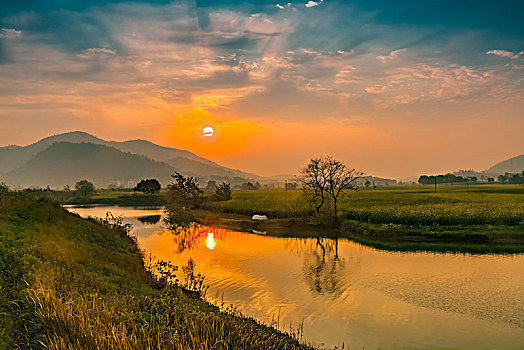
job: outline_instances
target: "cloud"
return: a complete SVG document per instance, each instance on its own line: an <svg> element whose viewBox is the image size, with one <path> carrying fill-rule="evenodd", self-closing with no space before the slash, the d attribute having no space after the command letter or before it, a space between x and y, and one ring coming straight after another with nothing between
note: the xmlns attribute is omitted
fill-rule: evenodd
<svg viewBox="0 0 524 350"><path fill-rule="evenodd" d="M403 48L401 49L399 49L391 51L389 55L385 56L377 56L376 59L381 60L379 61L386 62L392 60L396 57L401 53L407 51L407 49Z"/></svg>
<svg viewBox="0 0 524 350"><path fill-rule="evenodd" d="M287 3L285 6L278 4L276 4L276 7L280 9L283 9L287 7L288 8L292 6L292 4L291 3Z"/></svg>
<svg viewBox="0 0 524 350"><path fill-rule="evenodd" d="M372 86L374 87L369 87L365 88L365 91L371 94L383 93L388 91L389 87L387 86Z"/></svg>
<svg viewBox="0 0 524 350"><path fill-rule="evenodd" d="M336 73L334 83L337 84L344 84L353 83L359 80L355 78L355 77L354 73L356 69L356 68L352 66L348 66Z"/></svg>
<svg viewBox="0 0 524 350"><path fill-rule="evenodd" d="M400 30L388 28L373 23L365 14L355 14L329 6L322 6L315 12L302 7L294 11L275 11L251 13L242 9L233 10L218 7L208 11L206 28L201 28L196 14L190 6L177 3L168 5L125 4L87 10L82 16L72 15L80 28L92 28L94 22L104 28L103 32L88 30L86 35L97 39L85 39L83 35L70 47L61 46L63 36L19 27L15 19L4 26L21 30L3 28L1 35L17 36L23 31L23 40L2 41L10 60L0 68L0 94L9 102L14 114L18 103L21 112L36 103L44 104L56 97L55 108L81 117L86 120L101 120L99 116L124 122L128 118L150 122L153 128L166 123L174 113L199 107L216 115L239 116L249 121L265 116L283 120L301 120L305 123L327 116L341 119L352 118L353 113L384 115L396 108L416 108L446 102L448 106L513 97L518 93L517 75L507 73L502 66L485 67L454 65L452 57L424 55L431 51L410 46L410 61L398 59L405 48L394 50L383 56L384 40L395 47L404 47L407 42L394 42L394 38L411 41L413 37ZM30 22L38 27L38 17L31 17ZM365 33L358 29L368 22ZM333 23L342 23L343 28L333 27ZM381 63L396 60L394 65Z"/></svg>
<svg viewBox="0 0 524 350"><path fill-rule="evenodd" d="M337 53L341 55L351 55L355 53L355 50L353 49L348 52L349 51L341 50L339 49L338 51L337 49Z"/></svg>
<svg viewBox="0 0 524 350"><path fill-rule="evenodd" d="M0 38L13 39L22 36L22 31L10 28L1 28L0 31Z"/></svg>
<svg viewBox="0 0 524 350"><path fill-rule="evenodd" d="M305 5L305 7L309 8L312 7L318 6L319 4L323 2L323 0L320 0L320 2L314 1L308 1Z"/></svg>
<svg viewBox="0 0 524 350"><path fill-rule="evenodd" d="M264 91L264 88L261 86L250 86L248 87L225 89L207 90L202 93L197 93L192 95L192 103L195 107L209 110L218 107L223 107L237 100L245 97L251 94Z"/></svg>
<svg viewBox="0 0 524 350"><path fill-rule="evenodd" d="M97 57L106 57L115 56L116 54L116 50L109 49L105 48L90 48L88 49L83 51L83 53L77 55L78 58L85 59L89 59Z"/></svg>
<svg viewBox="0 0 524 350"><path fill-rule="evenodd" d="M486 52L486 54L496 55L497 56L515 59L524 54L524 51L521 52L517 54L507 50L502 50L498 49L496 50L491 50Z"/></svg>

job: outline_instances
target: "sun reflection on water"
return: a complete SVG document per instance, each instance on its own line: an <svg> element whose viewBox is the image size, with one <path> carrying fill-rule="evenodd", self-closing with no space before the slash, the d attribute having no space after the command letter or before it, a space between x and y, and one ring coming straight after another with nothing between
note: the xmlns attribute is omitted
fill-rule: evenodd
<svg viewBox="0 0 524 350"><path fill-rule="evenodd" d="M206 242L206 246L207 246L209 250L213 250L216 245L216 243L214 239L214 235L213 232L208 232Z"/></svg>

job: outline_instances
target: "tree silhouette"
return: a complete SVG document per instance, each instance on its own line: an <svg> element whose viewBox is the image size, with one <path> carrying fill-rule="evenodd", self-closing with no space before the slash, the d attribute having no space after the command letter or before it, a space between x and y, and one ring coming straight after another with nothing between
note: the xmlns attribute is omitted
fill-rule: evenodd
<svg viewBox="0 0 524 350"><path fill-rule="evenodd" d="M175 203L181 206L186 209L190 209L198 207L200 203L201 197L203 193L199 186L196 178L192 177L185 177L181 174L177 172L171 176L174 180L173 184L168 185L170 199Z"/></svg>
<svg viewBox="0 0 524 350"><path fill-rule="evenodd" d="M307 166L301 170L302 176L300 179L305 188L311 192L316 203L315 207L318 215L321 208L324 204L327 196L333 201L333 219L337 222L338 212L338 201L344 190L358 188L356 181L364 174L354 169L347 167L343 162L336 160L329 156L317 158L311 159Z"/></svg>
<svg viewBox="0 0 524 350"><path fill-rule="evenodd" d="M134 189L134 191L138 191L150 194L151 195L160 191L161 187L160 182L156 179L145 179L147 180L142 180L138 183Z"/></svg>
<svg viewBox="0 0 524 350"><path fill-rule="evenodd" d="M225 201L233 199L232 198L232 191L231 186L229 183L223 182L223 183L218 185L216 189L216 194L218 198Z"/></svg>
<svg viewBox="0 0 524 350"><path fill-rule="evenodd" d="M82 181L78 181L75 185L75 194L78 198L82 199L86 199L92 196L95 192L95 187L92 183L87 180L80 180Z"/></svg>

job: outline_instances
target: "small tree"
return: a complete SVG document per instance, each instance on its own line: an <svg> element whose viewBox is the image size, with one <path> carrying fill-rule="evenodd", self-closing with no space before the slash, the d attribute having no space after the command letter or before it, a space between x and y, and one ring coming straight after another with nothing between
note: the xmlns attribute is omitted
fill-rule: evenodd
<svg viewBox="0 0 524 350"><path fill-rule="evenodd" d="M345 189L357 189L357 181L364 173L349 168L343 163L328 156L326 157L315 158L311 159L307 166L301 170L302 176L300 180L307 192L310 193L315 201L315 207L318 215L327 198L330 198L333 202L333 217L336 222L338 214L338 200Z"/></svg>
<svg viewBox="0 0 524 350"><path fill-rule="evenodd" d="M362 172L349 168L342 162L335 160L329 156L324 159L326 171L324 173L326 177L326 191L333 201L333 212L335 221L337 220L338 214L338 209L337 204L339 197L343 192L343 190L352 189L357 189L358 187L356 180L360 178L363 174Z"/></svg>
<svg viewBox="0 0 524 350"><path fill-rule="evenodd" d="M218 198L225 201L233 199L232 198L232 191L231 186L229 183L223 182L223 183L218 185L216 189L216 194Z"/></svg>
<svg viewBox="0 0 524 350"><path fill-rule="evenodd" d="M147 180L142 180L138 183L134 189L134 191L138 191L150 194L151 195L160 191L161 187L160 182L156 179L145 179Z"/></svg>
<svg viewBox="0 0 524 350"><path fill-rule="evenodd" d="M320 210L324 204L326 198L325 183L325 161L321 158L314 158L300 171L302 175L299 179L300 183L301 182L306 193L312 197L315 202L315 208L318 215Z"/></svg>
<svg viewBox="0 0 524 350"><path fill-rule="evenodd" d="M216 181L212 180L209 180L205 189L205 191L209 192L213 192L216 191L217 187Z"/></svg>
<svg viewBox="0 0 524 350"><path fill-rule="evenodd" d="M0 182L0 194L3 193L8 193L9 191L9 187L4 182Z"/></svg>
<svg viewBox="0 0 524 350"><path fill-rule="evenodd" d="M244 182L246 183L242 183L241 188L243 190L257 190L256 185L255 185L251 182Z"/></svg>
<svg viewBox="0 0 524 350"><path fill-rule="evenodd" d="M203 192L199 187L197 179L193 177L185 177L179 173L175 172L176 173L170 176L174 179L174 182L168 186L170 197L177 204L182 206L186 209L195 208L200 204L201 196Z"/></svg>
<svg viewBox="0 0 524 350"><path fill-rule="evenodd" d="M78 181L75 185L75 196L81 199L86 199L91 197L95 192L95 187L92 183L87 180L80 180L82 181Z"/></svg>

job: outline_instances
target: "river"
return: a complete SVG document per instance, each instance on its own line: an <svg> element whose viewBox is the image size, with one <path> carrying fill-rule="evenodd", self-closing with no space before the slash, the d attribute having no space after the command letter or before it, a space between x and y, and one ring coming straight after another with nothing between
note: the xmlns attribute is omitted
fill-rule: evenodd
<svg viewBox="0 0 524 350"><path fill-rule="evenodd" d="M196 271L205 275L205 283L210 286L206 296L213 302L232 304L242 313L267 323L276 322L281 330L302 326L305 340L331 347L353 349L524 349L524 254L512 255L481 255L423 252L402 253L378 250L346 240L283 238L272 237L262 234L242 233L209 227L188 230L176 235L165 228L162 222L163 212L161 208L135 208L97 206L89 208L67 207L82 216L105 217L106 212L125 216L125 222L133 225L132 235L137 237L140 247L157 259L169 260L179 266L186 264L190 257L196 262Z"/></svg>

